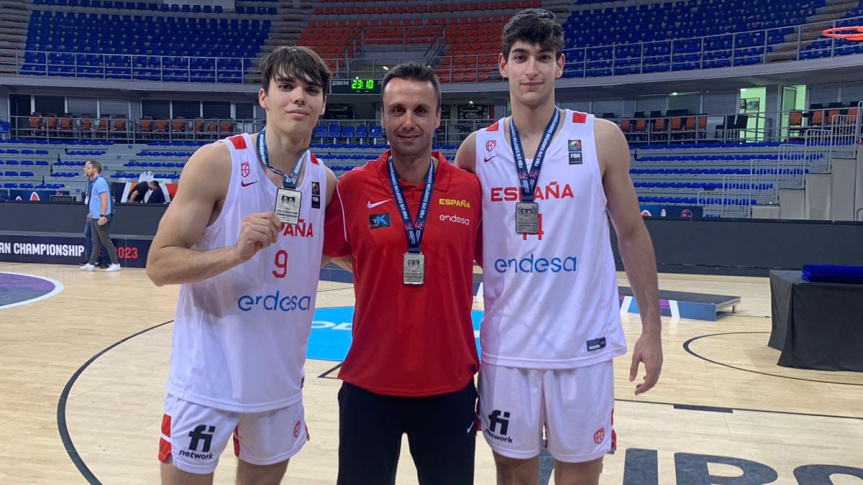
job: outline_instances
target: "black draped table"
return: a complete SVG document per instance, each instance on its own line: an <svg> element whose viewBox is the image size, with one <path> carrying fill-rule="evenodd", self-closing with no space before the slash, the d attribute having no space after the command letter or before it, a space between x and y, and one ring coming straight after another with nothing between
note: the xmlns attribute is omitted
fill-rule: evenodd
<svg viewBox="0 0 863 485"><path fill-rule="evenodd" d="M771 270L769 275L771 289L772 329L768 346L781 351L779 366L823 370L863 371L863 285L831 283L813 283L802 280L800 271L781 271Z"/></svg>

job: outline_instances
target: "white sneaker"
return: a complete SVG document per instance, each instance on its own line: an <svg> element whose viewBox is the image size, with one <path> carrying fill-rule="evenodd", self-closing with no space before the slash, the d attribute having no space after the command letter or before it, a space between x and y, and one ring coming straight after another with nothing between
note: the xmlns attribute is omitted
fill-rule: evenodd
<svg viewBox="0 0 863 485"><path fill-rule="evenodd" d="M120 271L121 267L119 264L111 264L105 270L105 272L113 272Z"/></svg>
<svg viewBox="0 0 863 485"><path fill-rule="evenodd" d="M79 267L80 270L82 271L86 271L90 272L94 271L95 267L94 265L88 263Z"/></svg>

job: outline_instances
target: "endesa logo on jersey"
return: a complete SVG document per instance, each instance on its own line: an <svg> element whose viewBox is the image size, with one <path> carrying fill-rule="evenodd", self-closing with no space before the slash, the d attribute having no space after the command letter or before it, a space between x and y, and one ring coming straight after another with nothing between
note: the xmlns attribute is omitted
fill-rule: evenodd
<svg viewBox="0 0 863 485"><path fill-rule="evenodd" d="M534 194L534 200L565 199L571 199L575 197L572 188L568 183L561 186L557 181L548 183L546 186L536 186ZM519 201L521 198L521 189L514 186L512 187L492 187L490 190L490 198L492 202L506 202Z"/></svg>
<svg viewBox="0 0 863 485"><path fill-rule="evenodd" d="M496 271L503 274L512 273L516 274L549 273L574 273L577 269L577 258L574 256L554 256L550 257L536 256L533 252L523 258L517 258L497 259L494 263L494 267Z"/></svg>
<svg viewBox="0 0 863 485"><path fill-rule="evenodd" d="M278 290L274 294L266 295L243 295L238 298L237 305L240 310L246 312L258 309L274 312L278 311L286 313L296 311L309 311L311 308L311 297L308 295L282 295Z"/></svg>
<svg viewBox="0 0 863 485"><path fill-rule="evenodd" d="M449 222L463 225L468 226L470 225L470 219L462 217L455 215L446 215L442 214L439 218L441 222Z"/></svg>

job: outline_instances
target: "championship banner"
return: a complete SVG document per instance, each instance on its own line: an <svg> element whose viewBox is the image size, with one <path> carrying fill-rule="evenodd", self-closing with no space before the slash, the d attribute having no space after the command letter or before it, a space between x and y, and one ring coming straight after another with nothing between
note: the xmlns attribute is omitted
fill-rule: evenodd
<svg viewBox="0 0 863 485"><path fill-rule="evenodd" d="M84 254L83 235L79 237L49 237L6 235L0 234L0 261L11 262L80 265L84 263ZM122 267L145 268L147 257L151 241L146 240L111 238L117 250L118 261Z"/></svg>

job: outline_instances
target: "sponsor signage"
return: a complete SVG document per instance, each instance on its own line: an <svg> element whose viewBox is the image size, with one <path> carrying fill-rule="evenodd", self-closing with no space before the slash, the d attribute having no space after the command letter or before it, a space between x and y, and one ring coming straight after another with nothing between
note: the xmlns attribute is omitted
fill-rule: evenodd
<svg viewBox="0 0 863 485"><path fill-rule="evenodd" d="M49 237L10 235L0 235L0 261L11 262L81 265L84 261L84 236L78 237L67 237L53 236ZM151 240L144 240L112 238L117 250L120 266L142 268L146 266L146 261Z"/></svg>

